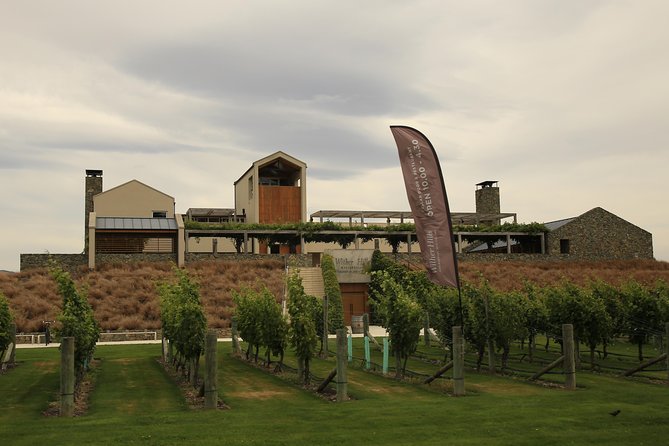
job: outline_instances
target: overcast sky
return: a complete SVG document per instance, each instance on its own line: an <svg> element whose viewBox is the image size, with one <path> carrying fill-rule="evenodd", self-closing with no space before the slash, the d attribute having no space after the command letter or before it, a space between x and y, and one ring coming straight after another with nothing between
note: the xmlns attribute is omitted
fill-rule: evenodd
<svg viewBox="0 0 669 446"><path fill-rule="evenodd" d="M576 216L599 206L652 233L656 259L669 261L669 212L667 205L669 146L669 3L665 0L595 1L582 0L428 1L288 1L22 1L0 0L0 202L3 212L0 227L0 269L19 270L19 253L77 253L83 249L84 169L103 169L105 190L135 178L175 197L177 213L192 207L233 207L233 184L254 161L280 149L308 164L308 213L324 209L409 210L390 124L414 126L429 137L440 158L452 211L473 212L475 184L485 180L499 180L502 212L517 212L519 222L545 222Z"/></svg>

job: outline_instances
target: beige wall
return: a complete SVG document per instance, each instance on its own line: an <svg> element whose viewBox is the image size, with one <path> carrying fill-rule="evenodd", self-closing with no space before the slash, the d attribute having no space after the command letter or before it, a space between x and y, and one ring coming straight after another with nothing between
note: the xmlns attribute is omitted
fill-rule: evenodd
<svg viewBox="0 0 669 446"><path fill-rule="evenodd" d="M202 237L198 238L192 237L188 241L188 245L187 252L196 253L211 253L213 250L212 237ZM328 250L342 249L337 243L306 243L304 253L322 253ZM233 242L228 238L217 238L218 242L217 249L218 253L236 253ZM380 251L389 253L392 252L392 247L384 240L380 240ZM358 249L374 250L374 241L364 243L360 242ZM420 253L419 244L416 242L411 245L411 253ZM408 252L406 244L404 242L400 247L399 252L405 253ZM348 249L357 249L353 243ZM249 239L249 250L252 244L251 239Z"/></svg>
<svg viewBox="0 0 669 446"><path fill-rule="evenodd" d="M246 210L246 223L259 223L259 202L258 198L259 190L259 177L258 173L259 169L274 161L276 159L281 158L300 168L301 208L301 222L307 222L307 193L306 164L299 160L283 152L279 151L275 153L254 162L251 167L235 184L235 211L238 215L242 215L242 209ZM249 183L253 183L253 190L251 195L250 192Z"/></svg>
<svg viewBox="0 0 669 446"><path fill-rule="evenodd" d="M209 253L213 252L213 237L202 237L198 238L192 237L188 241L188 252L195 253ZM234 245L230 238L216 238L217 242L217 251L223 253L232 253L236 252Z"/></svg>
<svg viewBox="0 0 669 446"><path fill-rule="evenodd" d="M337 243L306 243L306 253L322 253L328 250L342 249ZM392 252L392 247L383 239L379 239L379 247L380 251L389 253ZM357 249L369 250L373 250L375 247L374 241L370 241L368 242L360 242ZM414 242L411 246L411 253L420 253L420 248L418 242ZM399 252L405 253L408 252L407 245L406 243L402 243L399 248ZM351 244L347 249L356 249L355 244Z"/></svg>
<svg viewBox="0 0 669 446"><path fill-rule="evenodd" d="M235 184L235 213L238 215L242 215L242 210L244 209L246 213L246 223L257 223L258 219L257 202L258 187L257 180L257 169L255 165L242 177ZM253 187L252 195L250 195L249 180L252 177Z"/></svg>
<svg viewBox="0 0 669 446"><path fill-rule="evenodd" d="M167 218L174 218L174 211L175 205L174 198L135 180L129 182L94 196L94 207L97 217L128 217L151 218L154 211L165 211Z"/></svg>

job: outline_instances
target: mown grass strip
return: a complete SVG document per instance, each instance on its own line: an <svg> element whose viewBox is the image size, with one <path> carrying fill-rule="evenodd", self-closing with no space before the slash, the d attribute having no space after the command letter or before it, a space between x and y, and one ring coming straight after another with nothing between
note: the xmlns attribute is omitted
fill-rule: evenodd
<svg viewBox="0 0 669 446"><path fill-rule="evenodd" d="M39 413L58 386L57 371L51 369L58 351L51 349L19 350L20 367L0 377L0 437L3 445L66 444L191 445L246 444L321 444L504 445L605 444L609 445L662 444L666 436L666 403L669 399L669 388L606 375L583 373L579 376L579 389L573 392L531 384L518 379L467 372L467 388L477 390L474 396L455 398L438 391L431 391L359 370L354 371L356 384L352 392L357 399L343 403L330 403L280 379L229 357L230 344L220 344L219 380L222 398L231 406L231 410L209 411L186 410L174 385L167 380L161 385L161 371L152 365L159 353L159 346L125 346L101 348L96 352L106 370L99 376L92 402L95 408L85 416L72 419L44 418ZM125 411L113 406L126 397L147 410ZM330 368L330 361L315 360L313 370ZM124 361L146 375L122 370ZM152 392L169 404L153 404ZM608 414L614 408L622 410L616 418ZM129 383L120 383L124 372ZM147 385L147 393L137 389Z"/></svg>

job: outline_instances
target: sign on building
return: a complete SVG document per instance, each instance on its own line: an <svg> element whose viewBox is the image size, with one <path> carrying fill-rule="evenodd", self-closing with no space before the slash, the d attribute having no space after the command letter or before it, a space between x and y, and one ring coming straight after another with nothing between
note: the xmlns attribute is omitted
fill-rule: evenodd
<svg viewBox="0 0 669 446"><path fill-rule="evenodd" d="M333 257L337 278L339 283L370 283L370 269L372 257L374 250L358 250L340 249L338 250L326 250L325 252Z"/></svg>

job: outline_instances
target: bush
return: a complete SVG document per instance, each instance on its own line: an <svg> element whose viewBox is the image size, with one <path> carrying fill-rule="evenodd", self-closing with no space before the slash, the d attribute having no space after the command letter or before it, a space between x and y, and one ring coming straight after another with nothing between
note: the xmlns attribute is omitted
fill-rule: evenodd
<svg viewBox="0 0 669 446"><path fill-rule="evenodd" d="M74 355L75 367L78 379L82 378L93 355L100 332L100 327L94 317L93 311L86 298L85 290L78 290L69 274L57 266L52 266L51 273L57 284L58 292L62 298L62 311L57 318L58 325L55 332L59 338L74 337L75 350Z"/></svg>
<svg viewBox="0 0 669 446"><path fill-rule="evenodd" d="M6 350L12 341L12 336L11 329L12 331L13 320L12 315L9 308L9 303L5 296L0 292L0 355Z"/></svg>
<svg viewBox="0 0 669 446"><path fill-rule="evenodd" d="M164 335L176 349L178 356L178 366L185 368L187 364L192 384L196 385L199 359L203 351L206 333L206 320L200 300L198 285L190 279L187 273L179 269L173 268L178 279L176 284L159 283L159 292L161 299L161 317Z"/></svg>
<svg viewBox="0 0 669 446"><path fill-rule="evenodd" d="M336 333L336 330L344 328L343 305L341 291L337 278L333 258L327 254L323 254L321 262L322 273L324 282L325 293L328 299L328 330L330 334Z"/></svg>
<svg viewBox="0 0 669 446"><path fill-rule="evenodd" d="M318 343L317 326L315 318L316 314L321 313L318 309L319 305L317 298L306 294L302 285L302 280L297 272L293 272L288 278L288 310L290 318L289 341L295 352L298 363L298 372L299 378L304 384L309 384L310 368L310 362L315 353L316 347Z"/></svg>

